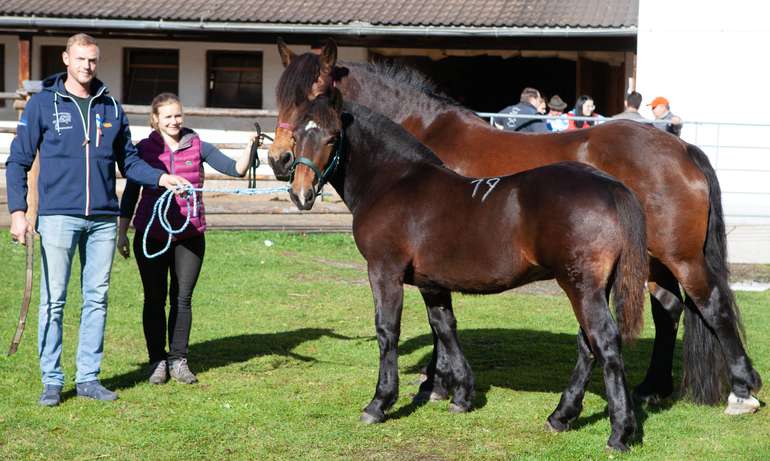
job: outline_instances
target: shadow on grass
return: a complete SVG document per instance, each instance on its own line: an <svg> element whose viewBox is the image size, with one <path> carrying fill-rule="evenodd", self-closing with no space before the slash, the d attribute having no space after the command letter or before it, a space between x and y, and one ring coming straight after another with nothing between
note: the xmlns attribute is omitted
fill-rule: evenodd
<svg viewBox="0 0 770 461"><path fill-rule="evenodd" d="M305 342L327 337L344 340L356 339L336 334L332 329L304 328L296 330L276 333L262 334L247 334L214 339L190 345L188 356L194 372L201 373L211 369L222 367L235 363L246 362L255 357L269 355L278 355L304 362L314 362L318 360L292 352L296 347ZM147 380L149 374L145 363L132 371L103 380L103 384L109 389L124 389L132 387Z"/></svg>
<svg viewBox="0 0 770 461"><path fill-rule="evenodd" d="M576 335L524 329L459 329L458 334L465 355L474 373L476 381L476 394L473 402L474 408L483 408L487 403L486 395L492 387L504 388L524 392L545 392L561 395L568 383L577 358ZM623 357L630 389L642 380L648 366L653 346L653 339L639 339L632 345L623 347ZM419 358L416 365L405 369L408 373L420 373L431 359L432 347L432 336L426 334L405 341L399 345L399 355L406 355L425 348L425 353ZM637 440L643 438L643 425L649 415L666 410L673 404L670 398L657 405L636 406L635 411L638 425ZM601 366L595 365L587 391L606 399ZM608 418L607 408L589 415L583 414L572 425L572 429L579 429ZM411 414L424 404L413 402L397 409L387 416L396 420ZM679 370L676 364L674 382L677 382ZM554 395L553 408L558 404L559 397ZM402 392L417 391L416 384L413 390L404 389L402 384ZM682 349L678 340L676 349Z"/></svg>

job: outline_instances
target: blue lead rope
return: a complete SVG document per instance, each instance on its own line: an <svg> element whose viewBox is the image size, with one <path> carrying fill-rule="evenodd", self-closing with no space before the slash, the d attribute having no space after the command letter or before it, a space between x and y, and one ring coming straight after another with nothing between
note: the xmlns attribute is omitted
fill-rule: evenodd
<svg viewBox="0 0 770 461"><path fill-rule="evenodd" d="M212 192L251 196L278 193L288 191L288 186L261 189L253 188L232 189L210 188L196 188L190 185L179 186L185 190L186 216L184 224L177 229L173 228L168 219L168 211L171 205L174 201L174 190L166 190L158 199L154 204L152 214L144 232L142 244L145 257L149 259L154 258L164 253L170 247L173 236L182 233L189 224L192 210L192 216L197 216L198 210L197 192ZM162 229L168 234L165 246L159 251L153 254L149 254L147 248L147 240L150 229L156 217Z"/></svg>

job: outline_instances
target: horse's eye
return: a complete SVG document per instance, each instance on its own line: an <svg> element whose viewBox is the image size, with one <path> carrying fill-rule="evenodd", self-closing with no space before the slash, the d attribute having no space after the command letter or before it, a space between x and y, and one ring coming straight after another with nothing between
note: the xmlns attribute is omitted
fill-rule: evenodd
<svg viewBox="0 0 770 461"><path fill-rule="evenodd" d="M334 143L336 140L336 136L329 136L324 139L324 143L327 145L329 145L334 144Z"/></svg>

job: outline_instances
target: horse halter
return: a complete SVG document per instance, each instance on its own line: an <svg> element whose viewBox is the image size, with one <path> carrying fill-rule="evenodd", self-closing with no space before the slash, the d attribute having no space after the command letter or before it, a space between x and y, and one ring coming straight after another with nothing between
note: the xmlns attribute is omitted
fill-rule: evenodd
<svg viewBox="0 0 770 461"><path fill-rule="evenodd" d="M297 165L303 165L311 169L314 174L314 178L318 179L316 185L312 187L313 195L317 196L321 194L323 186L329 181L342 161L344 156L344 127L341 128L333 146L333 152L323 172L318 168L315 163L306 157L299 157L294 160L290 168L289 184L293 181Z"/></svg>

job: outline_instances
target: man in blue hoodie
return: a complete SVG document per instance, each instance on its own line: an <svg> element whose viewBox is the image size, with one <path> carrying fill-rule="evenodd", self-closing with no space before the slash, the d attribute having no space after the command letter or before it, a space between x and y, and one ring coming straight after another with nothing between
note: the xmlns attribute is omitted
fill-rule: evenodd
<svg viewBox="0 0 770 461"><path fill-rule="evenodd" d="M62 339L62 316L74 252L79 249L83 298L76 363L77 369L75 378L77 395L100 400L116 400L117 394L103 387L98 378L102 358L110 273L115 248L116 224L119 206L116 194L115 164L131 180L144 186L173 188L190 182L151 167L140 158L132 143L126 114L102 82L95 78L99 49L94 39L84 33L69 37L63 57L67 72L49 77L43 83L43 91L29 100L19 122L6 167L8 204L11 215L12 239L24 244L26 233L34 231L26 218L27 174L39 149L40 165L38 182L39 204L37 227L41 242L41 270L38 345L44 390L38 403L45 406L58 406L64 379L61 365Z"/></svg>

